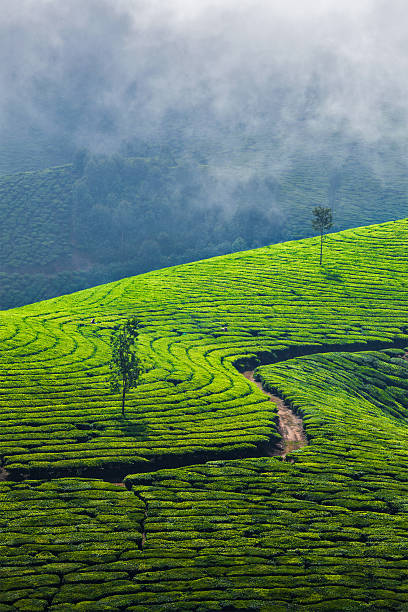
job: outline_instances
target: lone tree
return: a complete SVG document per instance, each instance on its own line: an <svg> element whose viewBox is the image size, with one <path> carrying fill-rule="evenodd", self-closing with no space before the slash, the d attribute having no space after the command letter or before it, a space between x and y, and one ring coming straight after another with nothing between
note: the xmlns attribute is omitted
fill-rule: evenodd
<svg viewBox="0 0 408 612"><path fill-rule="evenodd" d="M314 217L312 221L312 225L314 229L320 233L320 265L322 265L323 251L323 247L324 233L332 227L332 212L330 208L322 206L318 206L313 209L313 213Z"/></svg>
<svg viewBox="0 0 408 612"><path fill-rule="evenodd" d="M112 354L110 364L110 388L112 393L122 393L122 416L125 417L125 402L126 394L129 389L138 385L140 376L144 370L140 358L136 355L135 345L138 334L139 321L134 317L125 322L122 326L115 329L112 333L110 342L111 344Z"/></svg>

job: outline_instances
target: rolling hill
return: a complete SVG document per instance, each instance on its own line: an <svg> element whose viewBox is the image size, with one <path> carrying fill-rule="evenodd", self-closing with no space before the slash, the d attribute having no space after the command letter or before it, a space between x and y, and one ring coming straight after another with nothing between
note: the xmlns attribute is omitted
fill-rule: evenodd
<svg viewBox="0 0 408 612"><path fill-rule="evenodd" d="M407 254L408 220L402 220L330 234L326 239L324 265L318 266L318 239L312 238L273 245L164 269L0 313L0 387L2 479L0 486L3 537L0 546L0 610L94 611L105 610L159 611L286 610L407 610L408 459L408 364L404 347L408 344ZM108 381L109 337L113 326L136 314L141 322L139 351L149 368L137 390L130 391L126 419L120 417L120 397L110 393ZM303 418L308 445L285 456L271 456L280 441L276 406L240 372L256 368L255 375Z"/></svg>

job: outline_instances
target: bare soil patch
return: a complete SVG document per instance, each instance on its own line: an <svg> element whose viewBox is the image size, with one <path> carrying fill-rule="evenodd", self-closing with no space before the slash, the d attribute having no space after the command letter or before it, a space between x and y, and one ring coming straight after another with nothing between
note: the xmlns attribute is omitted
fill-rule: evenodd
<svg viewBox="0 0 408 612"><path fill-rule="evenodd" d="M253 370L242 372L247 379L256 384L259 389L269 397L271 401L277 405L278 413L278 431L282 437L282 441L279 447L272 448L268 451L268 455L273 456L280 456L284 457L292 451L301 448L307 444L307 439L304 431L302 418L295 414L289 406L279 397L267 391L262 387L262 383L255 380L253 374Z"/></svg>

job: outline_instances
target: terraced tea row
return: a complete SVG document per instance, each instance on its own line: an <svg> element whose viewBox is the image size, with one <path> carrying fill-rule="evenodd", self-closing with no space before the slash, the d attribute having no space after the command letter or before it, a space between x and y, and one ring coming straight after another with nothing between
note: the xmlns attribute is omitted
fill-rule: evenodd
<svg viewBox="0 0 408 612"><path fill-rule="evenodd" d="M310 446L292 454L286 462L273 458L210 462L202 465L128 476L125 482L130 491L98 481L64 479L48 482L1 483L0 489L6 532L0 551L1 578L0 609L6 612L17 610L81 611L120 610L163 612L167 610L330 610L393 611L406 609L408 564L405 552L408 543L407 464L408 451L407 390L408 363L402 350L390 349L380 352L316 354L257 369L260 377L275 391L284 392L303 417Z"/></svg>
<svg viewBox="0 0 408 612"><path fill-rule="evenodd" d="M408 361L401 359L402 351L391 350L377 353L313 355L259 368L259 374L274 391L283 392L302 414L310 445L289 455L292 464L273 458L209 463L184 469L166 470L153 474L127 476L126 483L147 506L145 551L151 559L155 550L166 550L170 560L151 563L150 574L138 576L146 591L154 591L158 582L163 586L152 610L165 610L164 593L182 602L185 610L196 610L197 600L207 610L241 609L268 610L406 610L408 591L408 563L405 552L408 541L408 423L407 416Z"/></svg>
<svg viewBox="0 0 408 612"><path fill-rule="evenodd" d="M300 353L347 346L354 350L396 343L407 344L408 317L405 245L408 224L404 221L331 235L327 247L328 264L321 269L316 265L317 243L315 239L289 243L159 271L2 314L1 319L0 389L1 451L4 466L14 477L51 475L102 474L149 470L165 465L177 465L213 458L262 454L266 443L278 436L273 405L238 374L232 364L247 365L252 355L266 362ZM110 394L107 379L111 327L134 313L141 319L140 351L150 368L138 390L130 394L126 421L120 418L119 397Z"/></svg>
<svg viewBox="0 0 408 612"><path fill-rule="evenodd" d="M326 243L326 264L319 269L317 240L304 240L159 271L0 314L0 441L3 466L9 479L102 474L116 482L127 472L128 491L116 485L78 479L31 480L0 483L4 499L6 533L0 563L4 571L0 610L124 610L162 612L169 610L360 610L381 612L406 609L408 564L406 559L408 460L407 411L407 363L400 347L408 346L407 256L408 221L332 234ZM142 322L139 351L149 368L139 388L129 394L126 420L120 417L120 397L110 394L107 379L111 327L135 314ZM275 407L258 388L236 371L262 364L258 372L268 387L286 397L303 416L310 445L289 455L287 462L275 457L240 458L261 454L270 440L278 440ZM219 461L184 467L211 458ZM151 472L164 465L182 467ZM360 351L394 346L386 351Z"/></svg>
<svg viewBox="0 0 408 612"><path fill-rule="evenodd" d="M211 462L200 465L126 477L127 490L98 481L64 479L47 482L2 483L0 487L6 532L0 551L0 609L9 612L16 610L69 611L129 610L135 612L241 610L307 610L332 611L349 610L377 612L406 610L408 563L405 550L408 543L407 465L408 429L405 413L408 363L399 349L365 353L313 355L259 368L259 374L275 391L283 386L295 409L302 410L310 446L292 454L289 461L267 458ZM377 447L374 427L370 427L371 420L378 425ZM361 390L361 381L371 382Z"/></svg>
<svg viewBox="0 0 408 612"><path fill-rule="evenodd" d="M317 463L323 462L334 453L348 465L360 462L373 462L381 474L398 465L406 469L408 460L408 363L403 350L389 349L381 352L345 353L333 353L325 355L312 355L269 366L260 367L256 372L265 387L284 396L295 411L301 413L311 446L302 450L301 461L307 460L311 453ZM316 444L320 448L317 456L315 448Z"/></svg>
<svg viewBox="0 0 408 612"><path fill-rule="evenodd" d="M21 362L11 369L8 362L5 372L6 381L1 402L3 409L1 437L6 456L5 468L17 476L29 468L35 475L50 470L71 474L73 470L105 466L110 469L122 469L123 476L130 467L143 469L150 458L173 455L173 460L183 460L184 455L203 454L220 451L224 453L254 448L257 442L267 441L275 429L272 406L261 393L255 393L243 379L235 390L235 398L232 392L233 382L229 373L214 374L210 354L194 359L194 348L153 339L149 345L149 354L155 356L165 347L166 353L176 361L178 354L184 362L183 369L172 370L163 364L149 374L139 392L130 400L125 421L121 418L117 398L111 395L108 386L107 353L106 342L86 336L78 348L67 333L64 354L56 355L55 336L49 335L50 347L42 351L39 359L32 345L43 342L40 333L24 348L31 368L23 369ZM85 363L83 370L79 370L75 357ZM189 359L196 367L188 367Z"/></svg>
<svg viewBox="0 0 408 612"><path fill-rule="evenodd" d="M265 610L360 610L381 611L406 609L408 564L406 556L408 517L405 501L408 486L406 468L390 468L381 476L375 463L370 467L362 461L351 464L341 459L336 451L325 453L325 462L314 461L319 451L315 447L315 455L293 464L280 462L276 459L256 459L216 463L128 478L134 483L134 490L147 504L145 559L149 561L149 574L138 576L144 588L139 609L163 610L167 609L206 610L244 609Z"/></svg>
<svg viewBox="0 0 408 612"><path fill-rule="evenodd" d="M66 610L75 602L87 598L93 600L122 593L139 593L140 587L132 584L132 578L138 567L142 537L141 526L145 511L144 504L121 487L98 481L67 479L48 482L30 481L23 483L0 483L2 541L0 545L0 608L2 612L17 610L41 611L48 609L61 609L58 604L70 602Z"/></svg>

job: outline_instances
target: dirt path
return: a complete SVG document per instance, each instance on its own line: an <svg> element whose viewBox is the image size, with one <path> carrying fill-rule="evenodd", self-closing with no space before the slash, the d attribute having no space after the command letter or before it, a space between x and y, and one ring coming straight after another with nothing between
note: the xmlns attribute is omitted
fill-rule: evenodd
<svg viewBox="0 0 408 612"><path fill-rule="evenodd" d="M278 430L282 437L282 444L278 447L271 447L268 453L269 456L281 456L285 457L291 451L301 448L307 444L307 439L303 427L303 422L301 418L295 414L285 402L280 398L263 389L262 384L254 379L253 371L247 371L242 373L247 379L256 384L259 389L264 393L277 405L278 411Z"/></svg>

